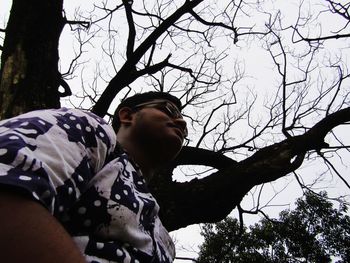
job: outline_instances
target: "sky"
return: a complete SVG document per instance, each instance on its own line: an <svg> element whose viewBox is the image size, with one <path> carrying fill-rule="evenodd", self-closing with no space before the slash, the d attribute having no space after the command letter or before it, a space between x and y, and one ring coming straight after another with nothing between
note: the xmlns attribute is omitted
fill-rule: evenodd
<svg viewBox="0 0 350 263"><path fill-rule="evenodd" d="M260 43L253 42L247 45L243 42L238 42L237 45L230 50L228 58L232 60L236 60L244 62L245 73L250 77L243 80L236 90L237 100L249 94L249 90L254 90L258 95L260 91L269 91L269 87L275 86L278 80L278 76L271 74L273 66L270 55L259 47ZM265 209L270 216L277 217L278 213L283 209L292 208L296 197L302 196L302 192L293 176L289 175L272 184L265 184L262 199L267 206ZM334 174L330 176L323 176L321 182L317 175L323 171L319 162L309 161L300 169L300 173L308 175L303 177L306 183L315 184L318 190L327 189L331 196L348 195L349 191L341 181ZM198 250L198 246L203 240L199 233L200 231L200 226L194 225L171 233L176 243L178 257L196 257ZM69 28L67 26L62 35L60 45L61 63L62 71L66 70L70 61L74 56L74 46L75 40L71 36ZM297 8L298 1L276 1L276 5L273 4L274 1L266 1L267 5L272 9L280 9L283 14L283 19L286 24L293 24ZM87 62L84 67L86 79L75 78L69 81L74 92L79 90L78 86L82 84L91 85L92 72L94 72L93 59L89 60L87 57L92 58L93 50L98 46L97 44L89 49L85 58ZM91 8L91 0L71 0L65 2L65 7L68 12L83 3L80 10ZM253 189L251 193L247 194L242 203L242 207L249 209L256 200L256 195L262 187L260 186ZM0 26L4 25L10 7L11 1L7 0L0 1ZM335 54L340 52L344 52L349 55L343 46L337 44L340 42L330 41L327 47ZM336 158L334 160L341 168L342 174L348 174L348 166L346 159ZM245 129L238 126L235 130L233 136L239 138L246 136L247 132ZM274 92L271 87L271 94L268 93L261 97L259 97L257 102L263 107L267 97L270 101ZM257 222L261 217L258 215L245 216L245 224L251 224ZM348 131L345 127L340 128L339 136L345 138ZM180 173L176 173L176 181L189 180ZM337 24L338 20L334 20L327 25L332 26ZM175 260L176 263L191 262L187 260ZM231 216L237 216L237 211L233 211ZM276 46L271 46L270 49L273 53ZM255 112L256 116L260 115L259 109ZM314 9L321 8L320 6L315 5ZM103 84L103 80L99 80L99 84ZM192 136L196 135L192 130ZM233 70L228 67L227 71ZM113 70L107 73L112 74ZM318 30L316 25L314 30ZM97 53L97 57L102 56ZM122 37L124 33L120 33Z"/></svg>

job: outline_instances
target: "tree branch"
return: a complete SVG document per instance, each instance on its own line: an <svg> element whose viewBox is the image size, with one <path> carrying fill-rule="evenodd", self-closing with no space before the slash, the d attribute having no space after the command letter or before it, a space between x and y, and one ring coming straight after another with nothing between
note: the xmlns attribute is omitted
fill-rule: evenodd
<svg viewBox="0 0 350 263"><path fill-rule="evenodd" d="M85 28L86 29L88 29L90 26L91 25L90 22L84 21L77 21L69 20L65 20L66 24L71 25L79 25Z"/></svg>
<svg viewBox="0 0 350 263"><path fill-rule="evenodd" d="M123 0L123 3L125 8L126 16L128 24L129 30L129 34L127 44L127 49L126 51L127 59L129 59L132 57L134 49L136 33L134 21L132 13L132 4L130 4L128 0Z"/></svg>
<svg viewBox="0 0 350 263"><path fill-rule="evenodd" d="M313 38L305 37L300 33L296 27L292 27L293 29L297 34L300 38L299 40L293 40L293 42L297 43L301 41L305 41L310 43L313 42L326 41L324 40L336 39L349 38L350 36L350 34L337 34L325 36L322 36Z"/></svg>
<svg viewBox="0 0 350 263"><path fill-rule="evenodd" d="M172 165L174 166L181 165L204 165L212 167L220 170L237 164L237 161L233 160L230 158L218 153L208 150L200 148L185 146L175 160Z"/></svg>
<svg viewBox="0 0 350 263"><path fill-rule="evenodd" d="M100 116L104 116L106 113L110 104L118 92L126 86L134 81L135 79L131 74L133 74L132 70L136 65L149 48L151 48L158 38L182 16L187 13L204 0L194 0L190 1L188 0L178 9L158 26L140 45L133 53L131 57L125 63L117 74L110 82L102 94L100 98L94 106L92 112Z"/></svg>
<svg viewBox="0 0 350 263"><path fill-rule="evenodd" d="M165 67L169 65L168 59L169 60L171 56L171 54L169 54L162 62L149 66L147 66L143 69L136 72L137 78L146 74L153 74L159 71Z"/></svg>
<svg viewBox="0 0 350 263"><path fill-rule="evenodd" d="M264 148L258 151L250 157L238 163L223 156L224 163L218 171L202 179L195 179L184 183L172 182L167 185L160 185L162 192L156 192L157 200L161 200L162 214L161 212L162 219L168 229L173 230L192 224L207 222L216 222L226 217L239 203L252 187L264 183L273 181L294 171L302 164L306 152L314 150L318 150L328 145L324 142L325 136L335 127L350 121L350 108L345 108L329 115L315 125L308 131L302 135L292 137L280 142ZM199 154L202 150L185 148L177 160L175 164L212 164L213 160L211 159L214 154L205 156ZM188 156L185 158L181 155L183 154ZM221 160L218 155L216 160ZM188 216L182 217L183 213Z"/></svg>
<svg viewBox="0 0 350 263"><path fill-rule="evenodd" d="M236 36L236 31L234 27L232 27L220 22L209 22L201 18L197 13L192 10L189 13L198 21L203 24L207 26L217 26L222 27L229 30L234 32Z"/></svg>

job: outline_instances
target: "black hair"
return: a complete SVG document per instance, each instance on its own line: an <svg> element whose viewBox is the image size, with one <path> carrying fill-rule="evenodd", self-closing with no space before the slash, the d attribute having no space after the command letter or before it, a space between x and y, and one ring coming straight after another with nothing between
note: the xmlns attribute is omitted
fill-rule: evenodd
<svg viewBox="0 0 350 263"><path fill-rule="evenodd" d="M162 92L150 91L152 92L140 93L136 94L123 100L118 106L114 113L113 117L112 126L116 133L117 133L120 127L119 112L120 109L124 107L128 107L132 109L137 105L143 103L154 100L159 99L163 99L167 100L171 102L181 111L182 105L180 100L176 97L168 93Z"/></svg>

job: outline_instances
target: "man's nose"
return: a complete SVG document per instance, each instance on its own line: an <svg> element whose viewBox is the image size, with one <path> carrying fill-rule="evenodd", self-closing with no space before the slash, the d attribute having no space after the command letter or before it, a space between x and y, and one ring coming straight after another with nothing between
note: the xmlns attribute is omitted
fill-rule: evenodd
<svg viewBox="0 0 350 263"><path fill-rule="evenodd" d="M182 118L177 118L173 120L175 121L174 122L176 125L177 126L184 132L185 137L187 137L188 134L186 121Z"/></svg>

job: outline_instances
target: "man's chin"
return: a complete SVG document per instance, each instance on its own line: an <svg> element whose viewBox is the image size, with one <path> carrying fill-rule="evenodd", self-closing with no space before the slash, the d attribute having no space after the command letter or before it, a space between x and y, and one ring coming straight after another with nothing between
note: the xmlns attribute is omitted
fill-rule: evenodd
<svg viewBox="0 0 350 263"><path fill-rule="evenodd" d="M182 140L181 140L177 138L175 139L174 139L170 142L166 144L164 144L161 151L164 158L164 159L168 159L170 161L174 159L178 155L181 150L182 146Z"/></svg>

